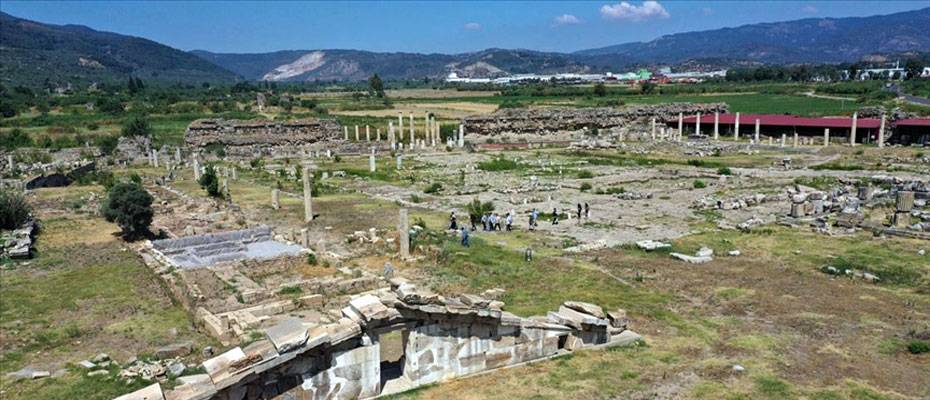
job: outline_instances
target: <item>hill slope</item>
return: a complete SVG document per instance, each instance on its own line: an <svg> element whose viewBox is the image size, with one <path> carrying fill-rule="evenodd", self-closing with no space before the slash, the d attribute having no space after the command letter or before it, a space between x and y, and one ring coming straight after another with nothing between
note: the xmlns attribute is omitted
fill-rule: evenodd
<svg viewBox="0 0 930 400"><path fill-rule="evenodd" d="M5 84L41 85L47 78L52 85L98 81L124 80L131 75L147 81L220 82L231 82L236 80L236 75L214 64L188 53L146 39L106 32L97 31L87 27L75 25L50 25L19 18L0 12L0 80Z"/></svg>
<svg viewBox="0 0 930 400"><path fill-rule="evenodd" d="M716 58L738 60L746 60L777 64L790 63L828 63L858 60L871 54L911 51L930 51L930 8L879 16L847 18L814 18L783 22L754 24L731 28L667 35L648 42L637 42L580 51L573 53L582 60L609 64L616 58L647 63L673 64L699 58Z"/></svg>
<svg viewBox="0 0 930 400"><path fill-rule="evenodd" d="M518 73L577 72L590 71L590 67L576 60L571 55L523 50L490 49L472 53L454 54L384 53L354 50L295 50L256 54L226 54L197 50L192 53L251 80L291 81L338 80L363 80L375 73L386 79L403 79L442 78L452 71L464 76L491 77Z"/></svg>

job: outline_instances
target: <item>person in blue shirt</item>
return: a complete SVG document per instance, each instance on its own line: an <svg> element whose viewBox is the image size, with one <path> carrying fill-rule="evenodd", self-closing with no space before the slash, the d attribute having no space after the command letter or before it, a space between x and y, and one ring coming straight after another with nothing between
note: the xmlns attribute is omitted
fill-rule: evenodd
<svg viewBox="0 0 930 400"><path fill-rule="evenodd" d="M461 244L465 247L470 247L468 230L464 226L460 228L461 236Z"/></svg>

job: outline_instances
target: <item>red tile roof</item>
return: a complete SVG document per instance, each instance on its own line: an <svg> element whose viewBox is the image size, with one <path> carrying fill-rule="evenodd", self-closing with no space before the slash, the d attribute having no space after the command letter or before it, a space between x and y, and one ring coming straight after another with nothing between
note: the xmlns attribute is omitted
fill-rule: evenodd
<svg viewBox="0 0 930 400"><path fill-rule="evenodd" d="M823 117L815 118L790 115L770 114L740 114L740 124L743 126L754 126L756 118L762 126L803 127L828 128L851 128L852 122L852 117ZM857 123L857 128L870 129L878 129L880 125L880 120L876 118L858 118ZM725 125L735 125L736 114L719 114L719 123ZM714 122L714 114L703 114L701 117L701 124L710 124L711 127ZM684 123L695 124L697 119L697 115L683 118Z"/></svg>
<svg viewBox="0 0 930 400"><path fill-rule="evenodd" d="M930 127L930 118L917 118L913 119L905 119L897 120L895 123L896 126L923 126Z"/></svg>

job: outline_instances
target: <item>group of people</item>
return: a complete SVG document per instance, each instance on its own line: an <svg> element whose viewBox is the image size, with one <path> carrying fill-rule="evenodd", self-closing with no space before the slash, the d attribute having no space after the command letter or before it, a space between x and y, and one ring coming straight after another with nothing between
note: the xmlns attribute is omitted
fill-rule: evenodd
<svg viewBox="0 0 930 400"><path fill-rule="evenodd" d="M472 214L469 217L471 227L470 231L476 231L478 222L480 222L482 227L482 231L512 231L513 227L514 217L513 213L509 212L503 217L495 212L488 212L479 216ZM449 228L451 230L460 231L462 245L469 248L469 230L465 225L459 226L455 212L452 211L449 219L450 223ZM586 219L590 218L590 208L588 203L577 203L577 218L579 222L584 218ZM538 227L539 211L534 207L529 216L529 221L528 225L530 230L534 230ZM558 208L553 208L551 216L551 221L552 225L558 225L560 216Z"/></svg>

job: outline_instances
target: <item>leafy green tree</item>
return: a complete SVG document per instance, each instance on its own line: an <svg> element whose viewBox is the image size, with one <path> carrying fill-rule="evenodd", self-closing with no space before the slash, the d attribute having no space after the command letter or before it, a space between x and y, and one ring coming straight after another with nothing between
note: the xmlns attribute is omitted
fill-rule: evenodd
<svg viewBox="0 0 930 400"><path fill-rule="evenodd" d="M602 97L606 95L607 94L607 90L605 85L603 82L599 82L594 85L594 87L593 91L596 96Z"/></svg>
<svg viewBox="0 0 930 400"><path fill-rule="evenodd" d="M369 77L369 92L376 96L376 97L381 98L385 97L383 81L382 80L377 73Z"/></svg>
<svg viewBox="0 0 930 400"><path fill-rule="evenodd" d="M643 82L640 89L641 93L646 95L651 94L655 92L657 88L656 84L652 82Z"/></svg>
<svg viewBox="0 0 930 400"><path fill-rule="evenodd" d="M15 128L6 133L0 132L0 148L11 150L22 147L31 147L34 143L31 137L20 128Z"/></svg>
<svg viewBox="0 0 930 400"><path fill-rule="evenodd" d="M118 138L115 136L105 135L107 136L100 136L96 138L95 143L100 150L103 155L111 155L116 148L118 144Z"/></svg>
<svg viewBox="0 0 930 400"><path fill-rule="evenodd" d="M221 198L222 194L219 188L219 181L215 169L211 164L205 167L204 174L200 178L198 182L203 189L207 191L208 195L215 198Z"/></svg>
<svg viewBox="0 0 930 400"><path fill-rule="evenodd" d="M15 106L8 101L2 101L0 104L0 115L5 118L10 118L15 116L19 113Z"/></svg>
<svg viewBox="0 0 930 400"><path fill-rule="evenodd" d="M906 61L905 66L906 76L904 78L910 80L919 77L923 69L923 66L919 60L915 59L910 59Z"/></svg>
<svg viewBox="0 0 930 400"><path fill-rule="evenodd" d="M137 115L133 117L122 126L122 134L124 137L147 136L151 135L151 129L147 119L145 117Z"/></svg>
<svg viewBox="0 0 930 400"><path fill-rule="evenodd" d="M128 182L123 182L115 185L109 190L108 197L102 206L101 212L107 221L114 222L121 228L123 237L129 239L136 239L149 233L149 229L154 213L151 205L154 198L139 184Z"/></svg>
<svg viewBox="0 0 930 400"><path fill-rule="evenodd" d="M26 201L22 194L15 191L5 189L0 191L0 229L5 229L10 230L19 228L29 219L32 212L32 208Z"/></svg>

